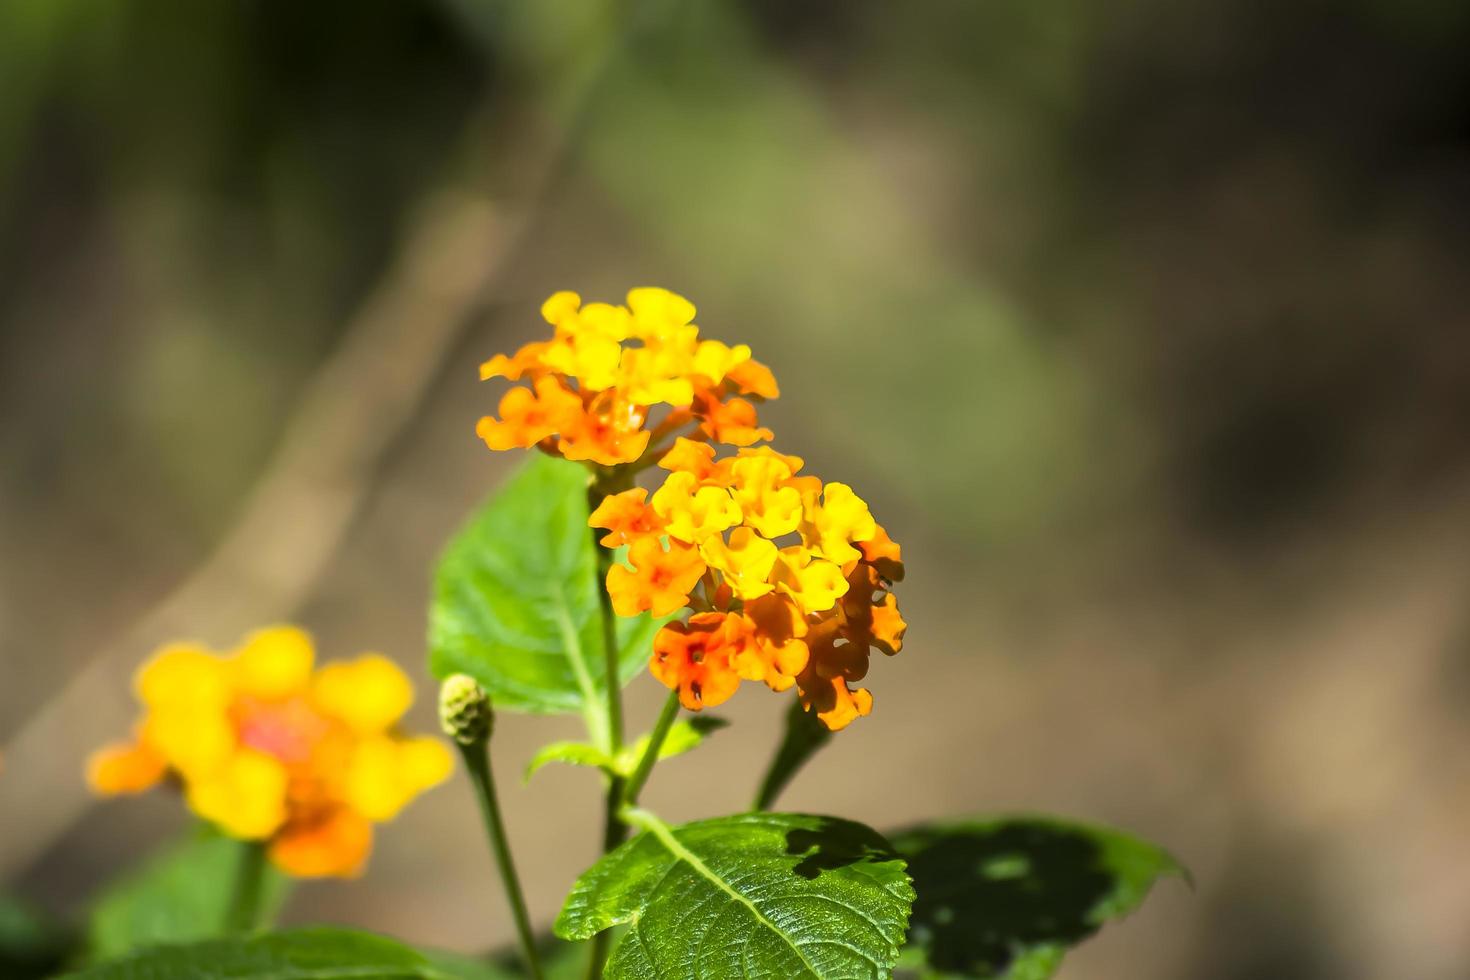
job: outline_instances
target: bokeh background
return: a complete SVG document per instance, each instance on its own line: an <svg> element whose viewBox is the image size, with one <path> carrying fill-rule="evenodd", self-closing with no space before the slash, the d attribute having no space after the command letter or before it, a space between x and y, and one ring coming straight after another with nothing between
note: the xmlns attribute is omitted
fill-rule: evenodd
<svg viewBox="0 0 1470 980"><path fill-rule="evenodd" d="M128 672L155 644L183 634L228 646L249 626L289 617L313 629L327 657L383 649L421 678L429 572L442 541L516 461L484 452L472 430L499 394L475 380L478 361L540 333L538 302L557 287L615 301L629 285L662 284L693 297L712 336L750 343L784 386L766 414L785 448L860 490L906 549L909 646L869 675L877 707L815 762L784 802L891 827L936 815L1041 809L1114 823L1165 844L1194 870L1197 889L1166 881L1139 912L1074 953L1061 977L1460 980L1470 969L1470 220L1470 7L1450 0L833 2L584 0L307 3L6 0L0 8L0 882L57 912L80 915L88 892L186 824L165 794L94 805L80 788L84 749L126 730ZM299 889L291 920L346 922L467 951L511 936L463 780L456 780L386 827L366 878ZM542 740L575 735L573 719L513 718L494 746L533 908L544 923L595 849L598 786L585 771L550 768L521 789L514 776ZM746 805L786 701L751 688L727 706L738 725L656 773L647 803L680 820ZM661 694L646 676L630 687L632 724L650 724Z"/></svg>

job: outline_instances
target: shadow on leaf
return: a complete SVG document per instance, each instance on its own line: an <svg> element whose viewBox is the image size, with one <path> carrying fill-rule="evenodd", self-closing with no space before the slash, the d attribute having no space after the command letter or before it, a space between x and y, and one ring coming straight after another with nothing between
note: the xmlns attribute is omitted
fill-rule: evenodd
<svg viewBox="0 0 1470 980"><path fill-rule="evenodd" d="M1065 949L1092 935L1108 918L1126 913L1140 902L1157 876L1182 870L1165 852L1147 843L1112 831L1037 819L1017 819L913 829L894 836L895 846L906 860L918 895L911 918L907 966L924 968L924 974L985 978L1050 976Z"/></svg>
<svg viewBox="0 0 1470 980"><path fill-rule="evenodd" d="M866 827L844 821L839 821L821 817L813 829L792 829L786 835L786 853L803 857L791 870L796 874L808 880L816 879L823 871L832 870L863 862L883 862L896 860L900 857L882 836Z"/></svg>

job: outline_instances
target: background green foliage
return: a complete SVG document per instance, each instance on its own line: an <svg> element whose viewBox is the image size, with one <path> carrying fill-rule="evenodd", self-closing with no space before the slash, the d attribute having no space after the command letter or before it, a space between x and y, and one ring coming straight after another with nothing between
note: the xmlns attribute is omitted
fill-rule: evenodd
<svg viewBox="0 0 1470 980"><path fill-rule="evenodd" d="M1159 877L1188 874L1171 856L1156 846L1114 830L1038 817L1018 817L984 821L942 822L893 834L894 845L907 861L918 895L899 975L932 978L1004 978L1008 980L1044 980L1054 974L1069 948L1090 936L1108 920L1124 916L1139 906Z"/></svg>
<svg viewBox="0 0 1470 980"><path fill-rule="evenodd" d="M96 900L89 919L86 947L88 959L95 961L109 960L143 947L215 938L226 930L235 877L244 855L240 842L201 827L185 840L147 859L141 867L111 884ZM288 893L289 880L268 866L262 887L260 921L270 921L276 916Z"/></svg>

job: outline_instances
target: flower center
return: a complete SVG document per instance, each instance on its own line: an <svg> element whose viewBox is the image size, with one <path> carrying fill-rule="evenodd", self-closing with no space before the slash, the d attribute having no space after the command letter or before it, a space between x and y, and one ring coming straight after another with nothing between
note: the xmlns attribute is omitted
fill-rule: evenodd
<svg viewBox="0 0 1470 980"><path fill-rule="evenodd" d="M305 762L310 758L313 745L329 726L301 697L283 701L269 702L244 699L237 703L237 731L241 744L272 756L287 764Z"/></svg>

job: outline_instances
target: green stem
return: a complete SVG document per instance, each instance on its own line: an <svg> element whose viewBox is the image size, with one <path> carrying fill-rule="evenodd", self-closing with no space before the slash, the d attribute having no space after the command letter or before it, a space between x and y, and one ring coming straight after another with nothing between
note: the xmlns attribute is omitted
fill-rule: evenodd
<svg viewBox="0 0 1470 980"><path fill-rule="evenodd" d="M508 844L494 783L487 742L483 740L470 745L458 745L475 789L487 833L498 867L508 902L511 908L527 969L533 980L542 980L542 973L522 889Z"/></svg>
<svg viewBox="0 0 1470 980"><path fill-rule="evenodd" d="M799 700L794 699L791 708L788 712L785 736L770 764L752 808L758 811L769 809L796 773L813 755L830 741L832 733L811 713L804 710Z"/></svg>
<svg viewBox="0 0 1470 980"><path fill-rule="evenodd" d="M612 776L608 782L605 806L602 848L604 854L609 853L620 845L626 836L627 828L621 818L621 801L625 792L625 780L619 776ZM612 932L609 928L593 936L587 975L588 980L600 980L609 951Z"/></svg>
<svg viewBox="0 0 1470 980"><path fill-rule="evenodd" d="M623 720L619 661L615 612L605 584L608 572L613 564L613 552L600 544L601 530L593 528L592 532L597 559L597 590L601 615L607 698L607 741L609 757L615 757L621 749L623 740ZM603 853L609 853L621 844L626 834L626 827L618 817L625 791L625 780L619 776L610 776L607 782L602 847ZM611 932L606 930L593 937L587 974L588 980L600 980L609 949ZM613 489L602 482L594 484L589 493L590 509L594 510Z"/></svg>
<svg viewBox="0 0 1470 980"><path fill-rule="evenodd" d="M658 759L660 751L680 710L679 694L677 690L673 690L666 701L650 737L649 743L628 781L624 789L622 799L625 806L635 806L642 789Z"/></svg>
<svg viewBox="0 0 1470 980"><path fill-rule="evenodd" d="M227 914L226 929L232 933L252 932L259 926L266 868L266 847L263 841L241 841L236 869L231 903Z"/></svg>
<svg viewBox="0 0 1470 980"><path fill-rule="evenodd" d="M622 746L624 729L621 694L619 652L616 625L616 616L612 607L611 598L605 586L607 575L613 563L613 551L595 543L598 556L598 580L597 585L602 623L603 644L605 661L605 680L607 691L608 737L609 755L614 757ZM601 533L599 529L594 529L594 539Z"/></svg>

